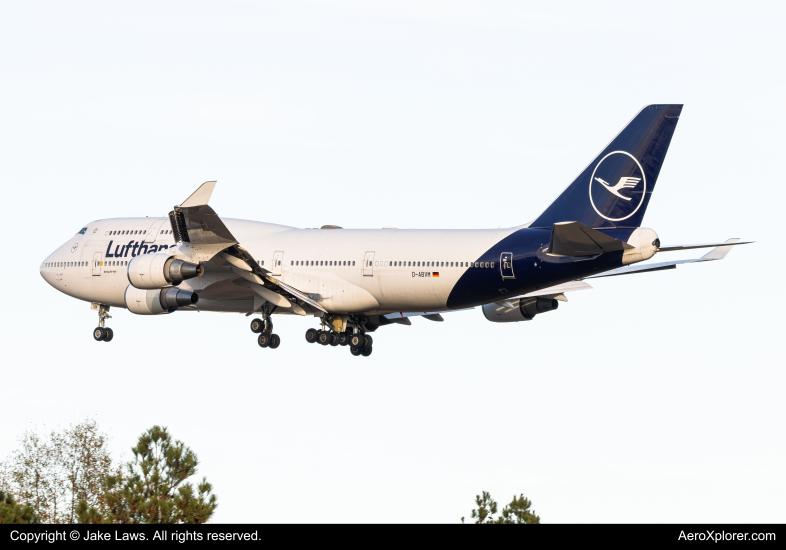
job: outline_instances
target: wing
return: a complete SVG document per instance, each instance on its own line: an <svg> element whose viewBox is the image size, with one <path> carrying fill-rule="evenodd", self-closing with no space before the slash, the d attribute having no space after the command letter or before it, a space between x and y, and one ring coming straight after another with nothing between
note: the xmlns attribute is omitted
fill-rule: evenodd
<svg viewBox="0 0 786 550"><path fill-rule="evenodd" d="M192 261L206 262L211 260L246 280L248 286L254 293L271 302L285 303L271 294L273 293L283 297L296 312L300 304L306 304L315 309L325 312L327 311L308 295L270 275L269 271L261 267L248 251L242 247L219 217L207 203L217 182L211 181L204 183L187 199L179 206L175 206L169 216L175 238L181 250L186 249Z"/></svg>
<svg viewBox="0 0 786 550"><path fill-rule="evenodd" d="M505 307L516 308L515 302L521 298L540 297L551 297L558 300L568 302L567 298L564 293L566 292L590 289L594 288L590 285L582 281L573 281L561 284L535 291L522 295L518 295L507 299L494 302L497 304Z"/></svg>
<svg viewBox="0 0 786 550"><path fill-rule="evenodd" d="M473 307L460 309L443 311L439 312L396 312L382 315L385 319L402 324L412 324L408 322L401 322L402 319L408 321L408 317L415 317L420 316L432 321L436 321L440 322L445 320L444 319L441 314L451 313L461 311L466 311L474 309Z"/></svg>

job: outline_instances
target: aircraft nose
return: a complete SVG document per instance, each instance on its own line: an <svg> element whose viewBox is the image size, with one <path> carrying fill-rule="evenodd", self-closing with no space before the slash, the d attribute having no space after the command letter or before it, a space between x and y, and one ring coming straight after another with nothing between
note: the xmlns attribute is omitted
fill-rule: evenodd
<svg viewBox="0 0 786 550"><path fill-rule="evenodd" d="M54 269L54 265L53 254L48 255L41 264L39 269L39 273L44 280L51 285L52 283L51 277Z"/></svg>

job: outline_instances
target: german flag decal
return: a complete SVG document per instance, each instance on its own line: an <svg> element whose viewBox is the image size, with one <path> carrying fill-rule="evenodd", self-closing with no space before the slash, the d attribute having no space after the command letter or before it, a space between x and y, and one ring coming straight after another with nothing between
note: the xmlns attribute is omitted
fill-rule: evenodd
<svg viewBox="0 0 786 550"><path fill-rule="evenodd" d="M435 277L439 277L439 273L437 272L433 272L432 276Z"/></svg>

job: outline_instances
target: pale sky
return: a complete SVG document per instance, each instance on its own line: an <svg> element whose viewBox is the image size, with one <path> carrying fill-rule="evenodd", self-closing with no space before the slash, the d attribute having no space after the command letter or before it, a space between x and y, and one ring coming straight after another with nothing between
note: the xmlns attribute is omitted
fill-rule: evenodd
<svg viewBox="0 0 786 550"><path fill-rule="evenodd" d="M784 3L768 2L499 2L481 1L159 2L5 2L0 9L0 170L6 195L2 391L1 456L11 452L24 429L95 418L127 456L138 435L153 424L165 425L197 453L221 503L213 519L219 522L457 522L474 507L474 496L486 489L502 504L523 492L545 522L771 522L786 518L783 294L782 226L784 138ZM490 324L478 309L378 330L371 358L353 358L347 349L307 345L303 335L314 319L276 318L281 348L260 349L241 314L182 313L150 318L112 309L113 342L93 342L97 317L87 304L58 293L37 274L40 262L92 219L165 214L207 180L219 180L210 203L219 215L306 227L493 228L519 225L535 218L645 104L686 104L644 221L666 245L741 239L758 241L733 250L724 261L682 266L670 271L597 280L554 312L517 324ZM701 256L706 250L657 255L657 261Z"/></svg>

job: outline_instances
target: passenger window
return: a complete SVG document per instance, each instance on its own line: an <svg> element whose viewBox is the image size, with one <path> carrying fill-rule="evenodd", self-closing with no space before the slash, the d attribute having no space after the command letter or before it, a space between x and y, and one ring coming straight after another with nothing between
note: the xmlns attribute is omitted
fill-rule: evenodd
<svg viewBox="0 0 786 550"><path fill-rule="evenodd" d="M356 265L355 264L355 261L352 261L352 266Z"/></svg>
<svg viewBox="0 0 786 550"><path fill-rule="evenodd" d="M491 262L490 267L493 268L494 268L494 262Z"/></svg>

